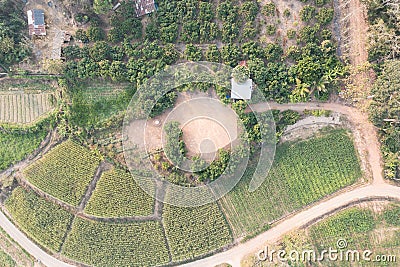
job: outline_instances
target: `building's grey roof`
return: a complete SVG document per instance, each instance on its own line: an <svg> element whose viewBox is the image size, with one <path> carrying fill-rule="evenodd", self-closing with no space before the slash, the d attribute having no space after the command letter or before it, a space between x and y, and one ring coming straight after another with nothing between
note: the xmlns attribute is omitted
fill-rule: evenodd
<svg viewBox="0 0 400 267"><path fill-rule="evenodd" d="M27 11L28 23L29 35L45 36L46 34L45 22L44 17L44 11L39 9L32 9L34 10L29 10Z"/></svg>
<svg viewBox="0 0 400 267"><path fill-rule="evenodd" d="M242 83L237 83L232 77L231 82L231 87L232 85L231 92L231 98L233 99L237 99L250 100L251 98L253 87L253 83L252 79L248 79L246 82Z"/></svg>
<svg viewBox="0 0 400 267"><path fill-rule="evenodd" d="M44 17L44 11L39 9L34 9L33 11L33 15L34 25L43 25L45 24Z"/></svg>

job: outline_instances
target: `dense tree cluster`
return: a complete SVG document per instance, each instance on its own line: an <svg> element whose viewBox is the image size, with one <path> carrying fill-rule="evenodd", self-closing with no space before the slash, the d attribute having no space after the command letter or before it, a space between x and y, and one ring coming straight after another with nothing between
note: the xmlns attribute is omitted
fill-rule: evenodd
<svg viewBox="0 0 400 267"><path fill-rule="evenodd" d="M384 173L386 178L391 179L400 180L400 121L400 78L400 64L399 60L400 54L400 48L399 35L400 27L399 4L394 1L372 0L365 0L368 7L368 17L370 25L369 32L369 59L377 73L378 77L373 86L371 93L373 100L370 107L370 117L373 123L378 127L382 153L384 158L385 168Z"/></svg>
<svg viewBox="0 0 400 267"><path fill-rule="evenodd" d="M178 53L173 46L161 46L155 42L146 41L142 44L136 43L134 44L126 40L122 42L122 46L113 46L104 41L100 41L91 46L85 46L81 48L74 46L67 47L63 49L63 54L67 59L71 59L74 61L68 61L66 66L65 73L66 78L73 83L76 78L84 79L100 77L105 78L120 82L127 81L137 84L143 83L147 78L152 76L156 71L162 69L164 66L175 63L178 58Z"/></svg>
<svg viewBox="0 0 400 267"><path fill-rule="evenodd" d="M384 63L382 72L375 83L373 87L372 93L374 96L370 109L370 115L372 122L379 128L381 143L382 141L382 152L385 159L385 178L400 180L400 61L395 61L388 61Z"/></svg>
<svg viewBox="0 0 400 267"><path fill-rule="evenodd" d="M94 0L93 3L93 9L97 14L101 14L106 13L111 10L112 6L112 0Z"/></svg>
<svg viewBox="0 0 400 267"><path fill-rule="evenodd" d="M165 124L164 129L166 136L166 144L164 148L164 151L170 161L172 162L174 166L179 166L182 162L184 158L186 151L185 145L182 139L182 129L181 131L179 122L175 121L172 121Z"/></svg>
<svg viewBox="0 0 400 267"><path fill-rule="evenodd" d="M373 0L366 0L368 8L368 17L370 25L370 34L369 61L375 63L381 63L387 59L398 59L400 56L400 37L399 39L400 25L399 4L393 1Z"/></svg>
<svg viewBox="0 0 400 267"><path fill-rule="evenodd" d="M109 41L114 43L119 42L124 40L124 38L130 37L134 39L140 39L142 36L142 25L141 20L137 19L135 10L134 5L128 5L124 4L112 15L110 19L110 23L113 28L109 32L107 37Z"/></svg>
<svg viewBox="0 0 400 267"><path fill-rule="evenodd" d="M22 1L6 0L2 0L0 3L0 64L6 64L6 65L23 60L25 58L30 55L30 51L29 46L26 41L25 32L26 34L26 23L24 19L24 13L22 9L23 6Z"/></svg>
<svg viewBox="0 0 400 267"><path fill-rule="evenodd" d="M296 39L296 45L283 49L280 39L273 42L265 42L258 37L260 24L255 20L259 13L270 17L276 15L276 6L272 1L261 7L257 1L251 0L240 2L226 0L221 2L189 0L162 0L158 2L158 10L146 18L146 23L136 17L134 6L125 1L118 10L109 14L109 24L111 28L105 33L102 29L107 23L92 13L88 16L89 26L86 30L78 30L75 37L84 43L83 47L71 46L63 48L63 55L67 60L64 73L69 84L78 84L83 80L93 80L99 78L119 83L130 82L133 88L144 83L157 72L172 64L182 61L197 61L204 60L226 64L234 68L242 61L246 61L250 77L268 99L280 102L297 101L306 101L311 97L326 98L336 85L336 78L343 74L343 68L335 53L335 45L331 39L331 32L326 26L331 20L332 9L326 7L318 8L306 5L301 13L309 22L297 32L293 29L287 29L288 38ZM148 89L148 93L140 102L146 110L156 98L160 100L152 109L151 116L157 116L174 104L177 94L171 93L159 99L158 95L161 90L156 86ZM279 21L272 22L266 26L266 34L275 35ZM229 93L226 88L216 87L217 94L225 101ZM190 87L205 91L211 86L206 84L197 84ZM184 91L191 88L178 88Z"/></svg>

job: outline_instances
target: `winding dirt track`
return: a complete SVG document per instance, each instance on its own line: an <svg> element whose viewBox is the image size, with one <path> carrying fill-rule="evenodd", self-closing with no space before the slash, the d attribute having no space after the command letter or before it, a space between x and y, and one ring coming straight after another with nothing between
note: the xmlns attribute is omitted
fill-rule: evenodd
<svg viewBox="0 0 400 267"><path fill-rule="evenodd" d="M381 154L375 128L368 120L367 116L354 108L334 103L309 103L289 104L261 103L251 106L254 111L261 112L271 108L271 109L303 111L305 109L322 109L331 110L345 115L353 125L353 133L360 136L360 142L356 142L356 146L359 151L365 151L366 158L372 177L372 183L341 194L335 197L322 201L307 209L300 212L293 216L288 218L269 230L250 240L226 251L207 258L183 265L184 266L194 266L211 267L225 262L230 264L235 267L240 265L240 261L244 256L254 252L267 242L273 242L286 233L305 225L310 222L334 211L351 203L366 200L372 197L381 197L400 200L400 188L385 183L382 174ZM59 260L48 254L32 242L20 231L15 227L3 213L0 213L0 226L29 253L46 265L52 267L63 267L72 266Z"/></svg>

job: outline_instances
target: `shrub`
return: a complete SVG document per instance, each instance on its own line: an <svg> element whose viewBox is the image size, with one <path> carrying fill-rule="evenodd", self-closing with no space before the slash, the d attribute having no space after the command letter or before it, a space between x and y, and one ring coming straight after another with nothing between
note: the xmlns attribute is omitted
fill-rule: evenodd
<svg viewBox="0 0 400 267"><path fill-rule="evenodd" d="M392 225L396 226L400 226L400 207L398 206L396 206L384 211L383 216L386 222Z"/></svg>
<svg viewBox="0 0 400 267"><path fill-rule="evenodd" d="M262 9L262 11L261 11L264 16L271 17L275 15L276 10L276 6L274 2L272 2L265 4L265 5Z"/></svg>
<svg viewBox="0 0 400 267"><path fill-rule="evenodd" d="M266 31L267 35L270 35L271 36L275 34L277 29L276 26L277 25L270 24L266 26Z"/></svg>
<svg viewBox="0 0 400 267"><path fill-rule="evenodd" d="M287 32L287 37L290 39L294 39L296 36L296 30L292 29L288 29Z"/></svg>
<svg viewBox="0 0 400 267"><path fill-rule="evenodd" d="M328 8L322 7L316 16L317 21L322 25L326 25L330 23L332 20L334 15L334 11L332 8Z"/></svg>
<svg viewBox="0 0 400 267"><path fill-rule="evenodd" d="M103 29L99 27L95 27L91 26L91 28L90 26L87 32L87 35L90 41L94 42L104 40L105 36L105 34Z"/></svg>
<svg viewBox="0 0 400 267"><path fill-rule="evenodd" d="M307 5L303 7L303 8L300 12L300 16L302 21L307 22L311 20L315 15L315 7Z"/></svg>
<svg viewBox="0 0 400 267"><path fill-rule="evenodd" d="M329 2L329 0L314 0L315 5L319 7L323 6Z"/></svg>

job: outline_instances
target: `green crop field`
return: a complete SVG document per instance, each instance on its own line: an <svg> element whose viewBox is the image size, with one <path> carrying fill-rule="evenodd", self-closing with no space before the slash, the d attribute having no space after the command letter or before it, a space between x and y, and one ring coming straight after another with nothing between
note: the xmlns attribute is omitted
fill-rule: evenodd
<svg viewBox="0 0 400 267"><path fill-rule="evenodd" d="M398 204L384 208L383 212L379 213L369 208L351 208L341 212L309 228L309 242L319 251L330 246L337 249L337 243L339 239L347 240L347 249L352 250L372 250L371 258L378 254L395 255L399 258L400 248L400 217L398 216L400 211L400 206ZM362 266L398 266L397 262L371 262L361 261ZM397 213L395 221L388 218L386 215L393 212ZM336 262L329 262L329 266L344 266Z"/></svg>
<svg viewBox="0 0 400 267"><path fill-rule="evenodd" d="M122 113L127 109L132 97L135 92L135 88L128 84L116 84L107 83L103 84L89 84L81 88L77 88L74 93L72 109L73 113L71 120L76 123L83 126L89 126L101 124L114 116Z"/></svg>
<svg viewBox="0 0 400 267"><path fill-rule="evenodd" d="M30 124L55 108L54 87L50 84L40 80L35 81L20 79L22 80L9 79L11 80L4 81L0 86L0 123L23 124Z"/></svg>
<svg viewBox="0 0 400 267"><path fill-rule="evenodd" d="M69 140L59 145L48 153L41 159L24 170L24 175L28 181L45 192L61 200L76 207L80 202L90 181L92 180L100 161L98 157L94 155L87 149Z"/></svg>
<svg viewBox="0 0 400 267"><path fill-rule="evenodd" d="M0 267L13 267L17 266L16 263L10 255L5 252L1 250L0 251Z"/></svg>
<svg viewBox="0 0 400 267"><path fill-rule="evenodd" d="M53 109L54 107L51 101L52 96L53 97L52 93L47 92L39 93L10 92L5 93L5 92L0 91L0 123L12 123L25 124L33 122L39 118Z"/></svg>
<svg viewBox="0 0 400 267"><path fill-rule="evenodd" d="M317 259L321 256L323 250L329 251L329 248L339 251L337 252L338 259L333 261L329 260L329 253L325 253L324 260L317 263L313 260L310 266L360 266L372 267L383 266L398 266L398 259L400 251L400 208L400 204L390 204L378 202L373 202L366 205L363 204L343 210L305 229L297 230L284 235L278 243L268 245L269 249L277 251L282 249L289 253L293 250L297 251L301 256L303 251L314 251ZM243 267L252 267L254 266L264 267L272 266L268 261L258 261L252 254L241 263ZM373 261L363 260L363 253L366 249L372 252L369 256ZM309 266L302 260L294 266ZM354 251L355 261L351 260ZM384 259L384 261L376 261L380 259ZM357 253L359 256L359 261L357 258ZM386 258L381 258L382 254ZM276 256L275 263L277 264Z"/></svg>
<svg viewBox="0 0 400 267"><path fill-rule="evenodd" d="M22 188L18 187L13 192L10 198L8 198L5 204L6 208L12 216L13 220L18 224L20 228L39 244L53 251L59 251L66 231L70 222L72 219L72 215L66 211L52 203L48 202L31 191L26 191Z"/></svg>
<svg viewBox="0 0 400 267"><path fill-rule="evenodd" d="M344 130L335 130L310 139L293 143L283 143L277 147L274 165L262 186L252 193L248 192L248 184L252 171L252 167L247 170L245 176L234 189L220 201L234 230L235 236L244 236L254 234L268 227L268 223L317 200L357 181L362 175L354 146L348 132Z"/></svg>
<svg viewBox="0 0 400 267"><path fill-rule="evenodd" d="M85 87L83 91L82 89L82 95L87 99L93 101L97 101L106 98L111 97L115 97L120 94L128 90L130 90L132 85L128 83L109 83L105 82L103 83L91 83L86 86Z"/></svg>
<svg viewBox="0 0 400 267"><path fill-rule="evenodd" d="M0 228L0 267L28 267L34 267L34 257L32 256L25 250L14 240L7 234L3 228Z"/></svg>
<svg viewBox="0 0 400 267"><path fill-rule="evenodd" d="M168 205L164 206L163 220L167 237L171 252L172 258L175 262L194 258L215 250L231 243L233 240L227 223L217 204L214 203L203 206L194 208L181 208Z"/></svg>
<svg viewBox="0 0 400 267"><path fill-rule="evenodd" d="M10 165L22 160L38 148L41 142L45 138L46 134L46 130L38 130L30 132L26 132L18 131L8 132L0 130L0 171L5 169L10 166Z"/></svg>
<svg viewBox="0 0 400 267"><path fill-rule="evenodd" d="M72 229L67 238L63 248L62 254L72 259L88 264L100 267L117 266L150 266L161 265L169 262L168 250L165 241L161 224L153 221L132 223L120 224L103 223L84 220L77 217L73 224Z"/></svg>
<svg viewBox="0 0 400 267"><path fill-rule="evenodd" d="M85 213L101 217L119 217L142 216L153 214L154 199L145 192L139 187L130 173L123 170L115 168L111 170L103 173L97 184L96 188L85 209ZM153 194L156 192L153 189Z"/></svg>

